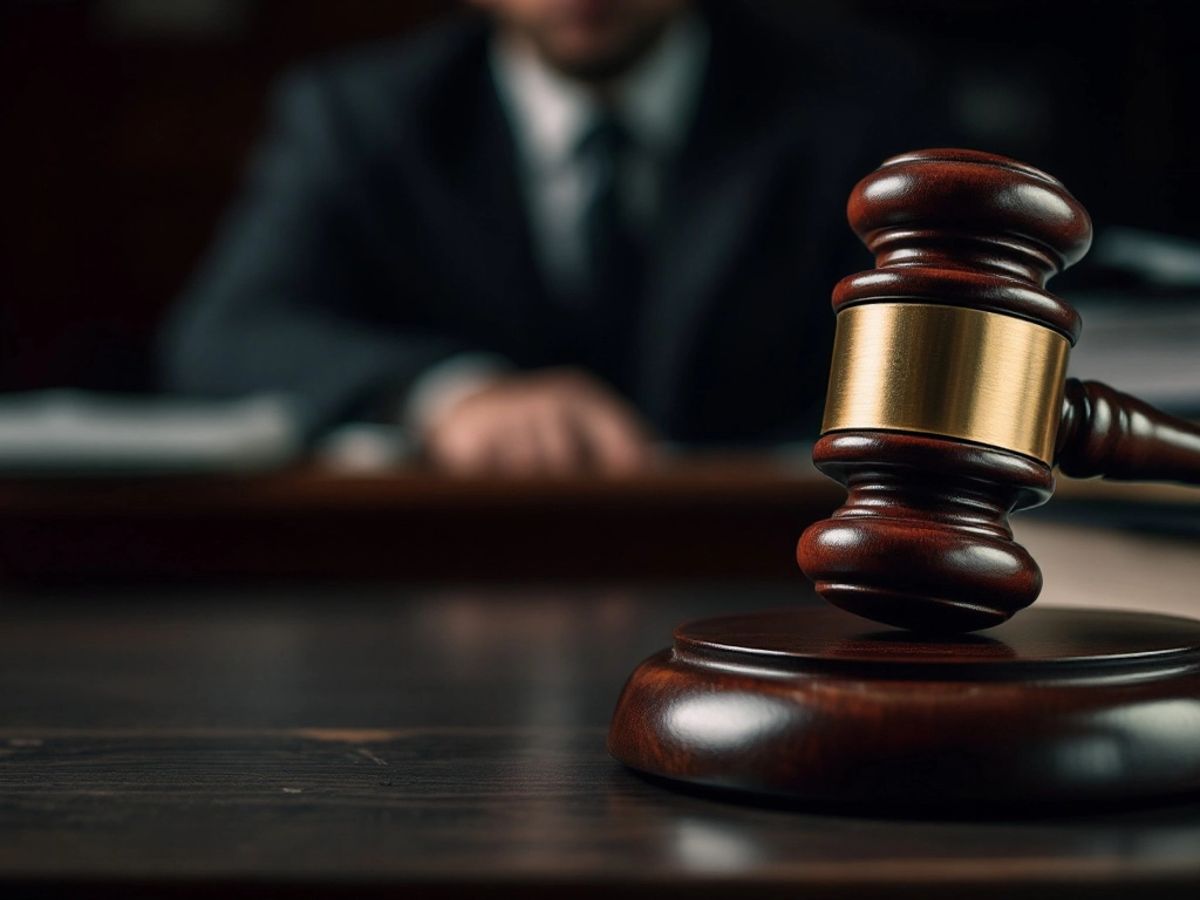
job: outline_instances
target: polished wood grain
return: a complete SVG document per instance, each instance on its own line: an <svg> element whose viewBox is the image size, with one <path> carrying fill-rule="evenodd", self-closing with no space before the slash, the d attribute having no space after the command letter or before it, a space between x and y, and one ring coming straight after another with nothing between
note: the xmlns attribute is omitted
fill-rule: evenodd
<svg viewBox="0 0 1200 900"><path fill-rule="evenodd" d="M197 587L6 592L0 614L0 888L8 896L490 896L885 897L1130 896L1191 897L1200 886L1200 807L1193 803L1047 817L1016 813L1007 820L912 820L830 815L814 810L748 806L664 789L632 774L604 752L605 730L618 690L635 662L657 649L676 621L769 607L819 608L803 585L742 584L612 589L441 588L420 590L377 583L245 589ZM1199 564L1182 544L1175 547L1179 572Z"/></svg>
<svg viewBox="0 0 1200 900"><path fill-rule="evenodd" d="M1042 573L1029 552L1014 540L1008 516L1050 499L1055 456L1070 474L1200 480L1200 430L1095 382L1064 382L1066 345L1078 339L1081 322L1073 308L1044 289L1048 279L1086 254L1093 231L1087 212L1059 181L1021 162L974 151L935 149L894 156L857 184L847 205L850 224L876 258L876 269L843 278L832 297L839 320L825 421L812 455L817 468L848 488L847 499L833 515L804 530L796 558L818 593L840 610L796 610L729 616L679 626L674 642L635 668L618 701L608 738L612 755L639 771L691 785L893 815L926 809L972 811L1120 802L1200 794L1200 622L1130 613L1036 610L1016 624L1005 624L1042 592ZM1025 344L1047 340L1059 351L1023 354ZM991 330L979 314L1024 322ZM908 630L879 631L864 619ZM945 305L971 312L946 316Z"/></svg>
<svg viewBox="0 0 1200 900"><path fill-rule="evenodd" d="M1060 332L1074 344L1082 326L1075 308L1044 288L1048 279L1083 258L1092 243L1092 224L1086 210L1057 179L1031 166L1002 156L973 150L942 148L910 152L890 158L856 184L846 207L851 227L875 257L876 269L847 276L833 290L834 311L868 302L918 300L1019 316Z"/></svg>
<svg viewBox="0 0 1200 900"><path fill-rule="evenodd" d="M1026 550L1013 540L1009 517L1012 512L1044 503L1055 484L1050 467L1022 455L951 439L897 433L856 431L827 433L813 448L817 467L848 487L847 499L832 517L806 528L797 546L797 561L820 595L838 607L881 623L929 631L966 631L996 626L1036 600L1043 584L1040 569Z"/></svg>
<svg viewBox="0 0 1200 900"><path fill-rule="evenodd" d="M624 478L460 479L411 468L352 476L311 466L283 472L236 475L0 479L0 580L213 579L256 577L357 577L473 580L746 577L797 578L792 553L797 533L834 509L842 490L813 471L806 448L791 455L673 459L656 469Z"/></svg>
<svg viewBox="0 0 1200 900"><path fill-rule="evenodd" d="M1054 459L1026 455L1017 444L1000 445L962 430L919 429L920 434L882 425L830 427L813 448L816 466L849 489L847 501L832 517L810 526L798 541L797 560L820 594L837 607L885 624L926 631L955 632L994 627L1036 601L1043 577L1033 557L1012 538L1009 514L1044 503L1054 490L1053 461L1071 475L1200 482L1200 427L1173 418L1102 384L1067 380ZM973 150L929 149L888 158L854 187L846 209L851 227L875 257L877 268L845 277L833 290L833 307L841 316L867 304L945 305L1015 317L1053 331L1075 344L1082 324L1073 306L1046 290L1047 280L1082 258L1091 244L1092 226L1086 210L1057 179L1022 162ZM1004 385L990 384L973 393L951 379L914 388L917 405L939 414L965 395L980 405ZM994 411L973 407L963 412L967 423ZM1038 384L1041 398L1061 386Z"/></svg>
<svg viewBox="0 0 1200 900"><path fill-rule="evenodd" d="M886 624L929 630L964 631L995 626L1035 601L1041 588L1041 573L1031 556L1012 540L1008 514L1045 502L1054 487L1050 466L1018 453L940 435L852 429L825 433L814 449L815 465L848 488L848 501L830 518L808 528L797 546L798 562L824 598L844 609ZM876 257L876 269L847 276L833 290L834 311L864 304L896 301L945 304L1020 317L1060 333L1073 344L1082 326L1076 310L1044 288L1049 278L1087 253L1093 231L1087 212L1059 181L1033 167L996 155L969 150L932 149L892 157L861 180L851 193L847 209L850 226Z"/></svg>
<svg viewBox="0 0 1200 900"><path fill-rule="evenodd" d="M1039 609L984 634L935 638L879 628L837 609L790 609L701 620L677 627L672 648L652 656L634 672L620 697L608 739L612 754L640 771L689 783L801 800L847 810L904 812L933 809L984 815L1015 807L1021 810L1200 794L1200 621L1141 613Z"/></svg>
<svg viewBox="0 0 1200 900"><path fill-rule="evenodd" d="M768 578L791 582L799 578L793 557L796 535L837 507L845 491L813 469L808 446L733 459L683 458L658 471L626 479L457 480L410 468L353 475L310 465L280 472L237 475L0 479L0 585L52 580L94 584L146 579L164 581L351 577L473 580L528 579L600 581L625 578ZM1062 479L1047 514L1182 523L1200 515L1200 492L1174 486ZM543 548L534 559L526 551L531 545Z"/></svg>
<svg viewBox="0 0 1200 900"><path fill-rule="evenodd" d="M1065 388L1063 421L1060 425L1056 460L1063 472L1076 477L1102 477L1129 480L1161 480L1200 484L1200 425L1166 415L1143 401L1098 382L1068 379Z"/></svg>

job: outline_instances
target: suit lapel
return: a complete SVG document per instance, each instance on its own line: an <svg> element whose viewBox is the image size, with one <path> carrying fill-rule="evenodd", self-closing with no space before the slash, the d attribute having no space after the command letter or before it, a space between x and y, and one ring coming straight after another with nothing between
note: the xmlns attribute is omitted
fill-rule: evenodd
<svg viewBox="0 0 1200 900"><path fill-rule="evenodd" d="M710 172L710 177L691 177L682 182L676 199L664 219L660 247L647 287L647 298L640 337L641 345L643 400L653 414L660 414L670 407L690 354L703 332L710 308L743 253L769 192L772 176L778 164L777 141L768 141L744 148L726 159L723 173Z"/></svg>
<svg viewBox="0 0 1200 900"><path fill-rule="evenodd" d="M639 399L654 420L667 421L696 343L701 338L713 304L747 246L771 194L771 186L796 130L783 116L787 107L770 98L761 74L742 49L755 44L739 34L741 23L710 9L712 46L699 110L689 140L665 197L658 247L648 277L639 339Z"/></svg>
<svg viewBox="0 0 1200 900"><path fill-rule="evenodd" d="M429 209L443 233L442 245L451 248L461 263L454 263L452 275L463 284L458 297L471 299L471 318L480 322L479 331L490 336L507 336L525 349L535 345L542 318L538 313L546 292L534 257L531 234L511 129L494 85L487 60L487 33L482 29L469 55L469 64L458 67L456 83L445 85L426 117L428 170L437 186Z"/></svg>

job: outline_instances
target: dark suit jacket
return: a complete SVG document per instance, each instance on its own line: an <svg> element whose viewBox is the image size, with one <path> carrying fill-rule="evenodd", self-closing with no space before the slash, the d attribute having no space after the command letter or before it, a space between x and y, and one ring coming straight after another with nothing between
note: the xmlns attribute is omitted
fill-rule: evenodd
<svg viewBox="0 0 1200 900"><path fill-rule="evenodd" d="M222 395L281 389L301 398L311 433L399 397L426 368L456 352L496 352L527 368L571 362L556 327L559 306L548 296L534 262L509 129L488 71L488 24L469 18L444 25L406 41L314 67L289 78L278 95L274 125L221 237L164 336L165 381L173 390ZM676 440L723 443L781 439L814 433L823 400L833 319L827 299L837 279L870 263L845 223L844 203L852 184L889 154L936 142L907 126L917 73L886 46L820 26L799 37L760 21L731 2L711 4L712 45L701 103L689 142L671 174L634 345L638 364L630 397L662 434Z"/></svg>

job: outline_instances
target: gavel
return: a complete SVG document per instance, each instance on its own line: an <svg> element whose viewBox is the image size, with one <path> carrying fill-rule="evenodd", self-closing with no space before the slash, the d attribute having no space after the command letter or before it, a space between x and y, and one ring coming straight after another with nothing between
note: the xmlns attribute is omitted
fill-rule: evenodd
<svg viewBox="0 0 1200 900"><path fill-rule="evenodd" d="M836 606L878 622L919 631L962 632L997 626L1034 601L1042 588L1042 574L1030 554L1013 539L1008 515L1043 503L1053 494L1055 465L1068 476L1200 482L1200 428L1102 384L1066 378L1068 355L1081 333L1078 311L1044 287L1049 278L1083 258L1091 244L1092 226L1088 213L1058 180L1033 167L999 155L959 149L931 149L894 156L856 185L847 204L850 225L876 258L876 269L845 277L832 292L837 328L822 432L812 454L817 468L848 488L847 500L831 517L808 528L799 541L796 558L821 595Z"/></svg>
<svg viewBox="0 0 1200 900"><path fill-rule="evenodd" d="M907 815L920 810L1055 809L1192 794L1200 789L1200 621L1142 611L1037 608L1006 622L1036 599L1042 583L1038 566L1012 536L1007 516L1050 498L1056 465L1071 475L1200 480L1200 430L1100 384L1066 379L1067 357L1081 330L1077 311L1044 289L1047 279L1084 256L1093 231L1087 213L1058 180L1001 156L962 150L928 150L893 157L856 186L849 201L849 222L876 257L877 269L847 277L834 290L837 330L823 432L813 451L817 466L849 489L843 507L805 532L798 545L799 563L825 598L846 611L910 630L882 629L831 606L804 604L680 623L667 646L635 668L618 699L607 739L612 756L636 770L674 783L844 808ZM999 625L984 635L955 633Z"/></svg>

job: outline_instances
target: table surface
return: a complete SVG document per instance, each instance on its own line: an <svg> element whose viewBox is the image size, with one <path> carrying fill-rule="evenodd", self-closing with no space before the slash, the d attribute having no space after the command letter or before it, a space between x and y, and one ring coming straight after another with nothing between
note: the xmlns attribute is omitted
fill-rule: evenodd
<svg viewBox="0 0 1200 900"><path fill-rule="evenodd" d="M252 474L0 479L0 578L32 580L240 579L277 576L425 580L565 579L569 580L792 576L794 542L805 526L833 511L845 494L839 486L817 474L808 461L755 456L741 459L696 458L628 477L577 477L533 479L453 478L412 469L352 475L315 467Z"/></svg>
<svg viewBox="0 0 1200 900"><path fill-rule="evenodd" d="M303 586L8 589L0 609L0 883L51 894L85 888L102 894L202 896L268 887L273 896L380 895L398 890L447 895L470 888L528 896L608 896L614 893L703 896L994 896L1090 893L1123 896L1143 888L1158 896L1195 896L1200 884L1200 799L1134 810L998 821L903 821L753 806L672 791L631 774L604 753L605 725L622 682L636 662L666 643L675 623L692 617L816 601L798 576L795 581L580 587L421 587L341 582ZM1102 590L1105 564L1124 569L1140 548L1113 534L1039 526L1025 536L1046 553L1049 601L1064 573L1092 564ZM1200 576L1195 540L1159 538L1149 564L1177 593L1133 595L1109 574L1113 604L1185 612Z"/></svg>
<svg viewBox="0 0 1200 900"><path fill-rule="evenodd" d="M844 499L844 489L817 473L803 452L768 455L680 458L663 468L623 478L457 479L410 469L352 475L312 466L270 473L210 475L0 478L0 580L86 581L274 578L278 576L496 582L533 577L581 582L612 579L793 578L795 540L804 527L829 514ZM1019 518L1066 515L1084 519L1101 515L1156 528L1186 529L1200 535L1200 492L1194 488L1061 479L1052 504ZM529 547L539 548L536 560L529 559Z"/></svg>

